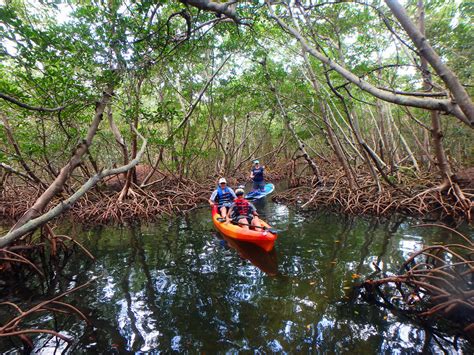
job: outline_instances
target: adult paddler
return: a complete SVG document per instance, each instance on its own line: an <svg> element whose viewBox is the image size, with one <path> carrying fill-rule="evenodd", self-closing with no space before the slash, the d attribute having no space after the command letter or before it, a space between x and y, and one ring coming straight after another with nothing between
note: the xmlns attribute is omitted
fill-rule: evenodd
<svg viewBox="0 0 474 355"><path fill-rule="evenodd" d="M260 165L258 160L254 160L253 162L253 166L251 170L250 177L252 179L253 183L253 190L256 191L264 191L265 189L264 172L265 167Z"/></svg>
<svg viewBox="0 0 474 355"><path fill-rule="evenodd" d="M225 218L227 214L227 211L231 206L235 198L236 200L236 195L232 188L228 187L227 184L226 179L222 177L219 179L217 188L213 192L209 200L211 207L217 203L221 216Z"/></svg>

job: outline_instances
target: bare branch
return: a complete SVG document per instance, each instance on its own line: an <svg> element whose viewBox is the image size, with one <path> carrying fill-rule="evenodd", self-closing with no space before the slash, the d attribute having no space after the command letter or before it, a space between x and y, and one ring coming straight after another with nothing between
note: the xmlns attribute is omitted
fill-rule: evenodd
<svg viewBox="0 0 474 355"><path fill-rule="evenodd" d="M171 134L167 139L169 141L186 123L194 111L200 101L201 101L202 97L211 83L224 66L226 63L230 58L232 54L230 54L221 64L219 67L212 75L201 90L198 95L196 99L192 104L185 116L178 126Z"/></svg>

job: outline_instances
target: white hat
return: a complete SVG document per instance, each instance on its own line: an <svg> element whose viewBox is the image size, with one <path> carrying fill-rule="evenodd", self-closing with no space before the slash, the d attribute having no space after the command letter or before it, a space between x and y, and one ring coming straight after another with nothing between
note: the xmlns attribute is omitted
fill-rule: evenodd
<svg viewBox="0 0 474 355"><path fill-rule="evenodd" d="M240 188L237 188L235 191L236 196L237 195L246 193L245 192L244 189Z"/></svg>
<svg viewBox="0 0 474 355"><path fill-rule="evenodd" d="M259 164L259 160L254 160L253 163L255 164Z"/></svg>
<svg viewBox="0 0 474 355"><path fill-rule="evenodd" d="M221 177L223 178L220 178L218 182L219 184L223 183L227 183L225 178Z"/></svg>

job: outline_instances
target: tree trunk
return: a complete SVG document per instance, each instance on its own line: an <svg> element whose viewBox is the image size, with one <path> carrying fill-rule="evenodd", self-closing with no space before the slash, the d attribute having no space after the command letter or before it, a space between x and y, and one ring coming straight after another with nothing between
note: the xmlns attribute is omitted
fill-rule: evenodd
<svg viewBox="0 0 474 355"><path fill-rule="evenodd" d="M474 125L474 105L469 95L455 74L443 63L441 59L428 42L425 36L424 27L424 8L422 0L418 0L418 6L420 18L419 28L413 23L404 9L397 0L385 0L392 12L410 37L420 53L420 56L425 63L421 65L427 70L427 64L429 63L449 89L457 104L465 115L471 127Z"/></svg>
<svg viewBox="0 0 474 355"><path fill-rule="evenodd" d="M419 166L415 156L413 152L407 142L403 134L400 132L391 112L389 112L388 118L389 118L392 125L397 135L398 136L399 136L402 143L410 159L411 160L416 171L419 171Z"/></svg>
<svg viewBox="0 0 474 355"><path fill-rule="evenodd" d="M132 106L132 100L129 96L129 101L131 106L134 107L132 120L130 124L131 132L131 159L136 159L138 145L137 144L137 135L139 115L141 86L144 78L139 78L136 87L133 85L135 93L135 104L136 105ZM127 171L125 183L121 192L118 199L119 202L123 201L130 193L130 187L132 183L138 184L136 172L136 166Z"/></svg>
<svg viewBox="0 0 474 355"><path fill-rule="evenodd" d="M318 103L321 113L323 121L326 127L326 132L327 132L329 141L336 155L337 160L338 160L342 167L347 180L349 184L350 189L354 190L357 184L352 173L348 162L346 157L343 152L339 142L336 137L327 116L327 104L323 96L320 85L312 68L308 58L305 50L302 48L302 53L306 66L308 70L310 82L314 89L316 94L320 96Z"/></svg>
<svg viewBox="0 0 474 355"><path fill-rule="evenodd" d="M73 155L69 161L61 170L56 178L51 184L17 222L12 228L11 231L12 231L20 227L26 223L31 219L40 216L50 201L58 194L62 191L67 180L71 175L74 170L81 162L82 157L88 150L97 131L99 125L102 120L104 111L112 96L114 87L113 84L109 84L102 96L101 100L97 103L94 118L89 128L85 139L78 143Z"/></svg>
<svg viewBox="0 0 474 355"><path fill-rule="evenodd" d="M278 106L289 130L296 141L302 153L304 158L313 171L313 173L316 177L318 182L320 181L320 172L318 167L314 161L307 152L305 148L304 142L299 138L294 129L292 125L289 117L280 99L278 92L276 88L271 81L268 73L266 70L266 62L262 63L264 68L270 90L274 93Z"/></svg>
<svg viewBox="0 0 474 355"><path fill-rule="evenodd" d="M471 204L470 199L466 197L457 182L449 164L442 140L443 136L441 124L440 115L438 111L430 111L432 127L431 131L433 143L433 147L435 154L439 171L443 180L442 184L438 187L441 191L450 187L453 189L453 194L461 204L469 219L470 218ZM431 57L429 55L425 58L422 51L420 49L421 57L420 55L422 72L424 83L424 88L428 91L433 88L431 76L428 70L428 62ZM423 41L427 42L424 37L425 28L424 19L424 7L423 0L418 0L419 30L415 28L415 29L421 36ZM457 77L451 78L447 77L447 78L453 86L453 81ZM449 77L450 71L446 66L445 71ZM429 63L436 69L432 61ZM461 99L462 95L458 98Z"/></svg>
<svg viewBox="0 0 474 355"><path fill-rule="evenodd" d="M432 126L431 131L433 146L439 171L442 179L451 179L452 175L452 171L447 159L442 140L443 136L441 124L440 116L438 111L431 111L430 113ZM433 86L431 75L429 72L427 59L422 55L420 55L422 75L423 76L424 88L427 91L431 91ZM424 8L423 0L418 0L419 29L420 35L424 38L425 31Z"/></svg>

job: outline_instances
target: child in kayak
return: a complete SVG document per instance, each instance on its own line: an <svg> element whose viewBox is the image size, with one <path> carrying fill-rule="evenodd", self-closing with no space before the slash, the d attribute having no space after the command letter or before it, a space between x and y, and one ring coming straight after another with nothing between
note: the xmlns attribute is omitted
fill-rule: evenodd
<svg viewBox="0 0 474 355"><path fill-rule="evenodd" d="M234 201L229 210L226 217L226 223L228 224L232 218L232 220L235 223L239 224L243 229L249 229L249 225L254 226L261 227L261 224L255 206L244 198L244 191L242 188L238 188L235 192L237 197Z"/></svg>
<svg viewBox="0 0 474 355"><path fill-rule="evenodd" d="M212 206L217 203L220 213L222 217L226 217L227 213L227 209L230 208L233 202L236 197L236 195L232 188L227 186L226 179L222 177L219 179L217 188L213 192L209 200L209 204Z"/></svg>

